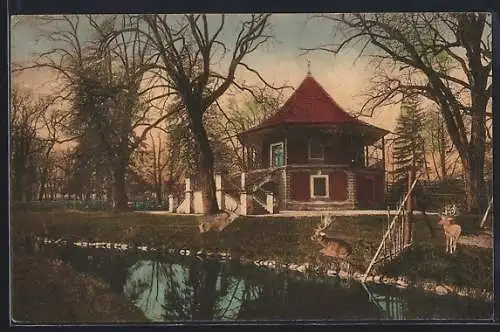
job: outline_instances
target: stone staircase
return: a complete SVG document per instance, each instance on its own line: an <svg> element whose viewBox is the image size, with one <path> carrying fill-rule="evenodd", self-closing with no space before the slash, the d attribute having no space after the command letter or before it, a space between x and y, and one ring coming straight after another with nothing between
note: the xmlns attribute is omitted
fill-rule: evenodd
<svg viewBox="0 0 500 332"><path fill-rule="evenodd" d="M269 214L269 211L267 209L267 195L272 192L263 188L267 184L271 182L279 183L279 179L277 177L279 169L263 169L259 170L255 170L245 174L245 192L249 195L250 201L250 205L249 214ZM230 182L234 184L239 179L241 183L241 174L239 178L233 177Z"/></svg>
<svg viewBox="0 0 500 332"><path fill-rule="evenodd" d="M216 196L219 206L224 209L233 211L241 215L252 214L268 214L277 212L274 194L279 190L274 187L280 182L280 169L264 169L232 176L223 176L220 174L215 174ZM179 199L179 205L175 204L177 200L174 200L173 194L169 194L169 212L184 213L193 213L197 214L204 213L204 207L202 194L199 183L193 178L187 178L184 196Z"/></svg>

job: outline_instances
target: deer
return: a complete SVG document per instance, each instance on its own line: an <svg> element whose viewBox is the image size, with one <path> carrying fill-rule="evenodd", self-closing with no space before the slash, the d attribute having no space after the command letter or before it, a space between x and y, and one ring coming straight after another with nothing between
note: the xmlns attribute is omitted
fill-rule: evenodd
<svg viewBox="0 0 500 332"><path fill-rule="evenodd" d="M341 265L347 264L346 268L348 272L350 269L350 265L347 259L351 256L352 252L352 248L350 244L343 240L331 237L325 234L324 230L334 223L336 219L331 217L330 215L326 215L321 217L321 222L319 226L314 230L314 234L311 236L311 240L319 243L322 247L320 253L325 256L341 259Z"/></svg>
<svg viewBox="0 0 500 332"><path fill-rule="evenodd" d="M231 223L240 216L236 212L237 206L232 210L222 210L218 215L203 216L199 222L198 226L200 234L207 232L213 229L218 232L222 231L225 227Z"/></svg>
<svg viewBox="0 0 500 332"><path fill-rule="evenodd" d="M443 213L440 214L440 219L438 224L443 226L444 234L445 232L446 249L446 253L454 254L452 253L455 252L457 243L461 232L461 226L452 222L454 222L454 218L457 214L456 206L452 205L451 207L446 207Z"/></svg>

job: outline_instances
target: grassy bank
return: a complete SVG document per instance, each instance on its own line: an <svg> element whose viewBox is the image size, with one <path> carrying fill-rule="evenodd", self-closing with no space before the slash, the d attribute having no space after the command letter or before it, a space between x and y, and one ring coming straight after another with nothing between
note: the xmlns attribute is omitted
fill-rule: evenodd
<svg viewBox="0 0 500 332"><path fill-rule="evenodd" d="M197 229L197 216L157 215L134 213L78 212L74 211L30 212L13 212L11 223L14 240L23 238L26 234L35 233L53 238L61 238L74 241L103 241L127 243L157 247L174 248L205 249L210 250L227 249L251 259L273 259L279 262L329 262L319 254L320 246L309 239L318 223L319 217L274 217L270 218L242 217L230 225L221 233L209 232L200 236ZM442 229L438 228L436 217L431 217L431 226L436 236L431 238L431 233L422 216L415 216L414 239L415 246L401 259L381 271L389 274L406 275L411 279L432 279L441 282L491 289L492 269L492 250L459 246L457 253L453 258L444 254L444 238ZM384 216L359 216L357 217L338 217L336 222L329 228L328 233L345 240L353 246L352 262L355 268L364 271L380 242L384 226L387 221ZM464 220L463 225L464 234L471 233L472 227Z"/></svg>
<svg viewBox="0 0 500 332"><path fill-rule="evenodd" d="M157 247L203 249L211 250L228 249L252 259L266 258L281 261L310 261L318 258L320 246L309 239L319 221L319 217L276 217L270 218L242 217L228 227L221 233L209 232L200 236L197 229L198 216L156 215L136 213L110 213L102 212L52 211L50 212L16 212L12 214L11 227L14 240L23 238L28 234L33 233L52 238L61 238L73 241L104 241L128 243ZM370 259L377 247L381 234L381 225L383 218L371 217L341 218L330 228L331 233L350 242L353 247L354 264L363 265Z"/></svg>
<svg viewBox="0 0 500 332"><path fill-rule="evenodd" d="M413 247L391 264L381 269L381 272L385 275L391 276L406 275L412 282L416 282L422 279L428 279L438 281L445 284L451 284L460 287L471 287L479 289L483 289L492 290L493 284L493 250L475 247L458 247L456 252L451 256L446 254L443 248L439 248L427 243L422 243Z"/></svg>
<svg viewBox="0 0 500 332"><path fill-rule="evenodd" d="M104 282L91 276L75 272L69 265L57 260L51 260L33 256L14 256L12 263L12 307L13 319L18 323L93 323L148 322L143 313L122 296L112 293Z"/></svg>

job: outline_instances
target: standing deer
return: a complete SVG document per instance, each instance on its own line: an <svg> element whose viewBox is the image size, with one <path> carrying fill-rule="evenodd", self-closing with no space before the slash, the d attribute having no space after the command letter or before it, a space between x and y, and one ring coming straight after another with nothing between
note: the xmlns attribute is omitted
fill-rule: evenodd
<svg viewBox="0 0 500 332"><path fill-rule="evenodd" d="M454 218L457 214L456 206L454 204L453 206L445 208L444 212L440 215L440 219L438 223L440 225L442 225L444 230L446 243L446 252L452 254L456 250L456 246L461 232L461 226L452 222L454 222Z"/></svg>
<svg viewBox="0 0 500 332"><path fill-rule="evenodd" d="M237 207L233 210L225 210L220 213L216 215L207 216L203 216L199 222L198 226L200 234L207 232L213 229L219 232L221 231L228 225L236 219L239 215L235 213Z"/></svg>
<svg viewBox="0 0 500 332"><path fill-rule="evenodd" d="M341 264L347 264L347 270L351 269L350 268L350 264L347 260L350 256L352 252L352 248L350 244L343 240L331 237L325 234L324 231L327 228L336 220L328 215L326 216L322 216L320 225L314 230L314 234L312 235L311 240L319 243L323 247L319 252L325 256L342 259Z"/></svg>

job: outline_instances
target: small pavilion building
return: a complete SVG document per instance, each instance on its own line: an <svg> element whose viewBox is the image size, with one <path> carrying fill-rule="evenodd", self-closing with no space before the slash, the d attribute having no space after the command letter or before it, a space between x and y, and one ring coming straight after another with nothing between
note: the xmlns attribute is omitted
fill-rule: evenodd
<svg viewBox="0 0 500 332"><path fill-rule="evenodd" d="M389 131L364 122L342 109L315 79L309 72L304 80L279 110L259 125L239 134L239 138L243 146L249 167L246 173L245 191L257 201L265 201L266 194L273 193L277 210L312 210L373 208L380 207L384 201L385 166L384 153L384 137Z"/></svg>

